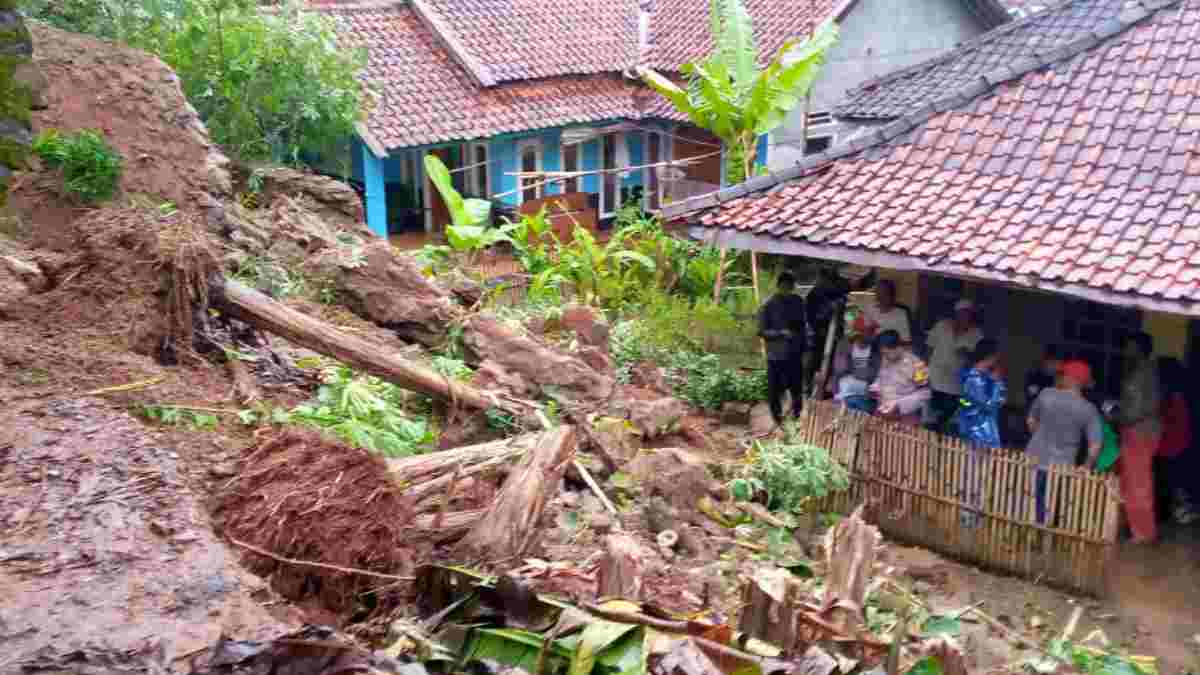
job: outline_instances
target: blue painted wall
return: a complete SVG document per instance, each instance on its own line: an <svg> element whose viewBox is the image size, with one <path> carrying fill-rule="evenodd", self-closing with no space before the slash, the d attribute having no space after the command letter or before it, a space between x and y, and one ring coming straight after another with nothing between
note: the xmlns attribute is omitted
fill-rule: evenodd
<svg viewBox="0 0 1200 675"><path fill-rule="evenodd" d="M374 233L384 238L388 237L386 194L383 160L376 157L364 143L358 142L356 154L361 158L363 182L365 186L367 224Z"/></svg>
<svg viewBox="0 0 1200 675"><path fill-rule="evenodd" d="M541 133L543 148L543 171L561 171L561 129L551 129ZM562 182L546 184L545 189L545 194L558 194L562 192Z"/></svg>
<svg viewBox="0 0 1200 675"><path fill-rule="evenodd" d="M489 166L489 178L492 194L507 193L517 188L517 180L515 176L507 174L518 170L516 143L514 139L491 139L488 144ZM505 204L517 205L519 197L515 192L507 195L501 199Z"/></svg>
<svg viewBox="0 0 1200 675"><path fill-rule="evenodd" d="M600 168L600 140L593 140L583 144L582 143L580 155L580 171L593 171ZM582 176L581 191L594 193L599 191L600 187L600 177L596 174Z"/></svg>
<svg viewBox="0 0 1200 675"><path fill-rule="evenodd" d="M644 134L640 132L626 134L625 138L630 166L638 166L644 163ZM644 169L630 172L622 181L623 187L631 187L643 184Z"/></svg>

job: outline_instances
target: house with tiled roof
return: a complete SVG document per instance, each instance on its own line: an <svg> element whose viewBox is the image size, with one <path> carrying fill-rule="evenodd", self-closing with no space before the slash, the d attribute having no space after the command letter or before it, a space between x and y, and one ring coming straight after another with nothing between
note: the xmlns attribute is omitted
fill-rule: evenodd
<svg viewBox="0 0 1200 675"><path fill-rule="evenodd" d="M649 210L722 185L722 148L714 136L692 127L662 98L633 76L638 65L676 74L684 64L704 58L709 53L708 0L570 0L556 4L538 0L366 0L359 2L312 0L316 8L334 18L342 47L364 49L369 59L364 78L372 85L375 100L354 141L352 171L364 188L369 224L380 234L406 229L433 230L448 221L448 214L423 174L422 155L434 152L450 167L461 192L527 211L554 198L575 212L573 218L589 224L611 218L620 205L638 197ZM846 86L853 82L844 73L863 60L894 63L899 54L939 52L1004 20L1008 16L994 0L746 0L763 60L775 54L788 40L801 39L827 18L839 19L862 58L841 57L828 68ZM907 17L907 38L883 37L869 44L854 38L889 13ZM773 139L760 140L759 162L768 161ZM676 159L679 166L643 168Z"/></svg>
<svg viewBox="0 0 1200 675"><path fill-rule="evenodd" d="M716 192L667 206L666 217L690 223L692 236L740 249L831 260L880 268L897 280L924 326L944 315L963 293L980 304L985 330L1002 340L1014 382L1034 363L1045 344L1057 343L1093 364L1101 391L1114 391L1122 374L1121 339L1131 331L1145 330L1155 337L1157 353L1196 362L1200 309L1200 5L1174 0L1070 0L970 41L953 52L863 85L837 107L838 114L862 122L854 138L789 168Z"/></svg>

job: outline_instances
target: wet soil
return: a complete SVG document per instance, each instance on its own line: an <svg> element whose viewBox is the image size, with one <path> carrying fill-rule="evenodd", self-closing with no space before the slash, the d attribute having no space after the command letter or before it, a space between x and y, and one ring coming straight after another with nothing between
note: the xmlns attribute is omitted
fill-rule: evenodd
<svg viewBox="0 0 1200 675"><path fill-rule="evenodd" d="M70 397L29 398L27 391L0 388L0 642L7 646L0 658L0 672L13 672L19 664L46 660L76 651L131 659L155 657L180 667L186 662L179 658L213 643L221 633L264 639L281 631L287 617L273 617L262 604L270 599L263 582L239 567L236 556L215 538L202 503L179 452L164 437L98 399Z"/></svg>

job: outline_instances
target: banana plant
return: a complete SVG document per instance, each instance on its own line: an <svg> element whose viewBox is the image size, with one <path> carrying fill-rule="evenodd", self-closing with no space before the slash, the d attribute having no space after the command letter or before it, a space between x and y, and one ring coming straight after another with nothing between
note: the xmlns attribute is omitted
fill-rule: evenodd
<svg viewBox="0 0 1200 675"><path fill-rule="evenodd" d="M620 303L630 291L652 279L656 266L654 259L644 253L625 248L625 235L620 231L615 232L609 241L603 245L597 243L593 234L587 229L575 226L571 243L560 250L558 263L554 269L566 280L572 283L580 300L587 304L612 306Z"/></svg>
<svg viewBox="0 0 1200 675"><path fill-rule="evenodd" d="M729 148L731 157L740 157L741 166L729 167L728 175L751 176L757 150L757 138L776 129L791 111L807 98L829 50L837 42L838 28L832 20L825 22L805 40L787 42L765 67L759 67L751 17L742 0L710 0L710 32L715 48L706 60L681 66L687 85L682 87L660 73L643 67L637 70L646 83L665 97L696 126L709 130ZM719 299L721 279L718 275L714 289L714 299ZM756 259L752 259L753 269L757 272Z"/></svg>
<svg viewBox="0 0 1200 675"><path fill-rule="evenodd" d="M500 242L511 241L510 234L517 227L511 223L498 228L487 227L492 204L489 200L462 197L454 187L449 170L437 155L428 154L423 158L426 174L441 196L450 215L452 223L446 227L447 240L454 251L466 253L469 265L480 252Z"/></svg>

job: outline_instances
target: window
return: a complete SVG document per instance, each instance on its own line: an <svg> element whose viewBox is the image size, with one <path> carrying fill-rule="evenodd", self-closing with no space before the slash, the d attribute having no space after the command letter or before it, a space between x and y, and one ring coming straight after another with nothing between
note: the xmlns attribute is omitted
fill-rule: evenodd
<svg viewBox="0 0 1200 675"><path fill-rule="evenodd" d="M818 112L816 113L809 113L808 118L808 124L810 128L833 123L833 117L831 113L827 112Z"/></svg>
<svg viewBox="0 0 1200 675"><path fill-rule="evenodd" d="M1141 330L1142 317L1139 311L1084 301L1068 302L1064 310L1063 335L1063 345L1071 357L1086 360L1093 369L1093 376L1098 390L1112 396L1118 395L1125 366L1123 355L1123 345L1126 337Z"/></svg>
<svg viewBox="0 0 1200 675"><path fill-rule="evenodd" d="M475 144L469 162L474 165L470 172L472 178L471 182L476 198L486 199L490 196L489 181L489 171L487 145L481 144Z"/></svg>
<svg viewBox="0 0 1200 675"><path fill-rule="evenodd" d="M826 151L832 146L833 140L833 136L823 136L819 137L810 137L805 141L804 155L818 154Z"/></svg>
<svg viewBox="0 0 1200 675"><path fill-rule="evenodd" d="M661 207L661 188L660 173L661 167L653 166L663 160L662 143L662 135L655 132L646 133L647 164L653 165L646 170L646 178L645 182L646 194L645 208L652 211L657 210Z"/></svg>
<svg viewBox="0 0 1200 675"><path fill-rule="evenodd" d="M542 165L542 147L539 141L529 141L519 144L520 169L521 173L536 173L541 171ZM541 176L520 176L521 202L533 201L541 198L544 192L543 180Z"/></svg>
<svg viewBox="0 0 1200 675"><path fill-rule="evenodd" d="M461 194L467 191L467 176L465 171L457 170L461 169L467 165L467 145L464 144L447 149L447 158L446 164L451 172L452 182L453 188Z"/></svg>
<svg viewBox="0 0 1200 675"><path fill-rule="evenodd" d="M615 133L602 136L601 168L605 171L602 175L602 187L600 209L602 217L610 215L615 212L617 207L617 195L619 175L612 169L616 169L617 151L617 144L622 138Z"/></svg>
<svg viewBox="0 0 1200 675"><path fill-rule="evenodd" d="M561 155L562 159L561 163L563 172L573 172L578 171L578 164L579 146L575 144L561 146ZM579 179L576 177L567 179L562 183L563 187L563 192L572 193L579 191Z"/></svg>

